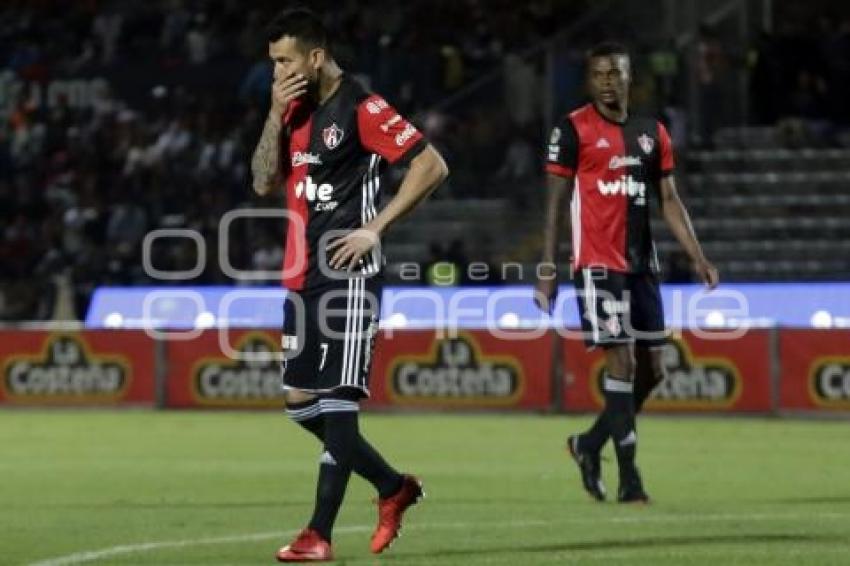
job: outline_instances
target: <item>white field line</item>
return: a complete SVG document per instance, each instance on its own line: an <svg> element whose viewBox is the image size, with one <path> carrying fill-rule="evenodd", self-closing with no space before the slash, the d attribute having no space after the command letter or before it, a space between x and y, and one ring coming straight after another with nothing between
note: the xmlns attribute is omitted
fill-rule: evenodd
<svg viewBox="0 0 850 566"><path fill-rule="evenodd" d="M32 563L28 566L64 566L89 562L125 554L144 552L155 550L181 548L192 546L236 543L266 540L280 538L283 545L287 538L298 534L299 530L275 531L209 538L139 543L115 546L92 551L86 551ZM501 527L516 528L546 525L545 521L529 520L531 521L514 521L494 523L450 523L413 525L405 527L405 531L416 529L448 529L453 530L465 528L497 528ZM374 529L373 525L340 526L334 529L334 534L368 532Z"/></svg>
<svg viewBox="0 0 850 566"><path fill-rule="evenodd" d="M601 561L608 562L621 561L633 564L642 559L646 561L648 557L640 554L641 550L654 558L673 559L682 561L677 563L684 564L692 561L697 557L717 557L719 563L728 562L728 558L732 556L741 556L767 558L776 558L779 551L783 559L792 559L811 560L812 552L811 548L799 549L783 547L780 551L757 547L750 546L740 543L734 546L713 547L709 546L695 548L691 545L686 548L672 549L646 548L638 547L632 550L618 550L612 551L604 550L588 552L567 550L561 551L553 551L548 554L552 563L565 564L596 562ZM837 547L824 547L818 544L817 555L834 554L846 554L848 550L848 544ZM503 563L503 557L490 560L484 555L479 562L483 564L499 561ZM547 555L539 555L545 560ZM797 541L788 541L792 543Z"/></svg>
<svg viewBox="0 0 850 566"><path fill-rule="evenodd" d="M850 513L817 513L774 514L766 513L740 514L729 513L717 514L685 514L651 515L640 513L633 516L620 517L559 519L554 521L535 520L477 523L449 522L429 524L417 524L406 526L404 530L445 530L507 528L520 528L560 524L617 523L710 522L739 521L747 522L797 520L803 519L840 520L850 519ZM136 543L109 547L97 550L81 552L31 563L27 566L65 566L85 563L127 554L204 545L227 544L275 539L280 538L284 543L288 537L298 534L298 529L287 531L272 531L219 537ZM333 530L337 534L368 532L374 528L370 525L339 526ZM619 553L608 552L599 554L610 558L620 557Z"/></svg>

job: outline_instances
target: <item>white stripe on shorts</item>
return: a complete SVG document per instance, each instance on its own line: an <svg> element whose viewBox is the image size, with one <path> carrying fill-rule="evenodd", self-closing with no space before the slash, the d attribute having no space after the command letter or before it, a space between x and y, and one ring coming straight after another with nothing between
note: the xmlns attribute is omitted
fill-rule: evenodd
<svg viewBox="0 0 850 566"><path fill-rule="evenodd" d="M340 412L355 412L359 411L359 405L357 402L337 399L331 399L321 398L318 402L321 413Z"/></svg>

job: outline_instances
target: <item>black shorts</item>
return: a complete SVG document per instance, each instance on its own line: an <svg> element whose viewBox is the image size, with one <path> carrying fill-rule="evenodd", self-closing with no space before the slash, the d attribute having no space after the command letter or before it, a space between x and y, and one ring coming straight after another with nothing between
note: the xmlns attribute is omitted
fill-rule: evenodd
<svg viewBox="0 0 850 566"><path fill-rule="evenodd" d="M353 392L361 398L369 396L368 378L380 310L381 285L377 278L354 277L337 287L319 292L288 292L284 305L284 318L281 343L283 352L282 377L284 389L294 389L317 394L341 394Z"/></svg>
<svg viewBox="0 0 850 566"><path fill-rule="evenodd" d="M659 283L656 275L651 273L628 274L607 269L603 267L588 267L575 272L575 283L582 328L586 345L590 348L598 346L603 347L626 343L635 343L639 346L652 347L663 346L667 340Z"/></svg>

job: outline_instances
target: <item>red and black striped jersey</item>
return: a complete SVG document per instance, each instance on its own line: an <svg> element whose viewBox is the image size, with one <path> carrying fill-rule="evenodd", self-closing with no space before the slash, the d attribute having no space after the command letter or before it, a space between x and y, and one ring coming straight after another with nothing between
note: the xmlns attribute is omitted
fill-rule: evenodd
<svg viewBox="0 0 850 566"><path fill-rule="evenodd" d="M649 197L658 198L661 178L674 171L674 159L671 140L664 126L654 119L629 116L623 124L606 119L593 104L587 104L565 116L551 132L547 154L546 173L574 179L571 208L573 267L603 266L616 271L631 273L658 271L658 260L651 232L649 206Z"/></svg>
<svg viewBox="0 0 850 566"><path fill-rule="evenodd" d="M284 135L282 160L288 218L282 279L285 286L293 290L312 290L330 285L336 280L328 267L327 245L342 234L334 231L348 231L362 227L377 215L381 186L381 175L387 165L412 159L428 144L422 135L412 124L402 117L380 96L370 93L350 77L343 75L341 83L333 95L320 106L301 99L291 102L282 118ZM384 259L376 249L363 258L358 271L363 275L376 275L382 270Z"/></svg>

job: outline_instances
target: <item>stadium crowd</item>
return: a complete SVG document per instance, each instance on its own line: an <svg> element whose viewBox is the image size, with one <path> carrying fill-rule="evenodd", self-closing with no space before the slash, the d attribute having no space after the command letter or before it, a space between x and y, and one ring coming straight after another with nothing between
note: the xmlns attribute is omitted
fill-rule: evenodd
<svg viewBox="0 0 850 566"><path fill-rule="evenodd" d="M50 319L57 293L71 292L73 317L82 316L94 287L106 284L130 285L151 282L141 263L141 242L148 231L158 228L190 228L202 233L207 244L207 268L192 283L227 283L218 263L217 228L223 212L253 202L246 164L267 108L271 68L266 56L263 23L279 2L254 2L247 7L240 1L74 2L45 0L41 2L9 2L0 7L0 57L2 78L0 142L0 320ZM521 11L498 9L490 1L432 2L327 2L332 25L342 33L334 41L341 62L409 114L427 107L500 63L506 52L523 47L555 29L561 9L551 2L529 2ZM105 82L94 87L89 104L80 106L62 94L48 99L37 85L56 78L110 74L145 66L171 73L215 75L226 64L242 71L214 95L193 90L191 86L150 83L130 100ZM235 228L231 257L234 267L275 270L280 264L281 240L277 227L244 233ZM195 265L195 245L189 240L173 240L154 247L152 261L159 270L182 269ZM439 119L428 121L439 130Z"/></svg>
<svg viewBox="0 0 850 566"><path fill-rule="evenodd" d="M270 71L261 30L269 12L279 9L279 2L201 1L113 2L44 0L36 2L3 2L0 13L0 321L51 319L58 294L71 296L70 317L83 317L92 291L101 284L132 285L153 282L142 267L142 240L151 229L189 227L204 235L209 262L192 284L229 283L218 262L218 221L226 211L260 201L251 196L247 164L268 105ZM313 8L334 7L327 12L339 34L334 44L344 67L359 76L417 121L453 164L454 176L441 198L521 196L515 186L540 179L541 68L517 54L542 42L587 5L536 0L518 5L507 0L332 2L312 2ZM850 25L824 22L825 30L782 29L776 37L763 37L753 56L753 92L772 101L757 119L771 122L795 116L827 123L847 123L845 97L850 85ZM62 94L48 98L37 86L58 78L133 73L138 66L168 75L204 76L203 89L188 84L148 82L128 91L104 81L95 84L85 106ZM280 265L281 241L279 226L235 228L229 258L235 267L274 270ZM159 270L192 268L197 258L193 242L161 239L153 248L153 262ZM485 86L459 106L440 103L483 77ZM576 76L581 52L575 47L563 57L562 75ZM659 65L646 92L668 92L664 65ZM712 65L729 64L722 50L709 60Z"/></svg>

